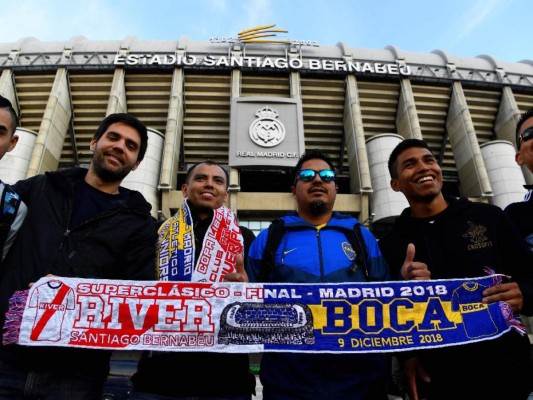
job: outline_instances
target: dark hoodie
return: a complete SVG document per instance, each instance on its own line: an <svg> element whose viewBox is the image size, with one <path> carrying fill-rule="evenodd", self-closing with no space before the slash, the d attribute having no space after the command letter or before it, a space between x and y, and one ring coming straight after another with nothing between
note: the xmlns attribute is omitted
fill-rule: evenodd
<svg viewBox="0 0 533 400"><path fill-rule="evenodd" d="M533 252L533 196L528 196L527 200L520 202L510 203L504 210L514 223L520 234L525 240L531 252Z"/></svg>
<svg viewBox="0 0 533 400"><path fill-rule="evenodd" d="M529 315L533 312L533 260L524 242L510 220L500 208L492 205L471 202L464 198L445 197L449 205L443 212L429 218L411 218L409 208L404 210L392 229L379 241L380 249L391 269L392 276L401 279L400 270L405 258L407 245L412 242L415 246L415 261L427 263L432 279L441 279L486 276L488 268L495 272L507 275L520 286L524 299L522 314ZM532 373L529 339L513 330L499 338L472 344L416 352L432 380L427 389L428 399L527 399L531 387ZM408 354L400 352L399 357L405 359Z"/></svg>
<svg viewBox="0 0 533 400"><path fill-rule="evenodd" d="M38 175L16 183L16 190L28 207L28 213L15 242L5 258L0 283L0 327L3 322L9 298L14 291L27 289L29 284L48 274L67 277L144 280L153 279L155 267L155 245L157 238L150 212L151 206L139 192L121 187L117 202L112 195L100 194L100 199L108 197L107 206L100 210L87 198L82 209L78 208L78 219L86 222L73 223L73 202L83 183L88 170L81 167ZM101 383L108 376L110 351L67 347L0 345L0 360L18 365L27 370L77 375L92 376ZM87 207L91 203L95 214L86 220Z"/></svg>

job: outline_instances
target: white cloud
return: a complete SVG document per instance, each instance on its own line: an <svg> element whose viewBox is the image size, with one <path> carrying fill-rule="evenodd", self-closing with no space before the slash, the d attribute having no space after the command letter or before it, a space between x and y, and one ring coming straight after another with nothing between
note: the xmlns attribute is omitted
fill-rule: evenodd
<svg viewBox="0 0 533 400"><path fill-rule="evenodd" d="M270 0L253 0L246 2L243 6L245 13L245 21L241 21L252 27L268 23L270 18L272 18L274 13L272 9L272 5ZM271 20L270 23L274 23Z"/></svg>
<svg viewBox="0 0 533 400"><path fill-rule="evenodd" d="M528 37L530 11L533 4L532 0L450 0L436 4L423 0L408 0L404 2L389 0L370 2L362 0L228 0L102 0L16 0L2 4L2 27L1 42L13 42L26 37L34 37L43 41L67 41L76 36L84 36L90 40L122 40L129 36L135 36L142 40L174 40L184 35L194 40L208 40L213 37L235 37L241 30L274 23L277 29L287 30L290 34L277 33L278 38L286 37L303 40L315 40L326 47L340 41L349 43L359 48L380 48L388 44L396 44L405 50L418 51L438 48L456 55L490 54L497 59L518 60L531 59L531 50L518 39Z"/></svg>
<svg viewBox="0 0 533 400"><path fill-rule="evenodd" d="M459 21L459 27L457 32L456 39L461 40L466 38L481 25L485 23L489 20L496 14L496 10L500 4L502 0L478 0L465 10L465 11Z"/></svg>
<svg viewBox="0 0 533 400"><path fill-rule="evenodd" d="M226 11L228 7L227 1L225 0L211 0L210 3L210 10L215 12Z"/></svg>
<svg viewBox="0 0 533 400"><path fill-rule="evenodd" d="M3 30L6 34L2 34L2 40L9 41L15 41L23 37L32 36L40 40L67 40L74 36L81 35L93 40L108 40L125 38L134 26L128 22L128 4L121 1L110 2L103 0L79 1L51 0L23 0L3 5Z"/></svg>

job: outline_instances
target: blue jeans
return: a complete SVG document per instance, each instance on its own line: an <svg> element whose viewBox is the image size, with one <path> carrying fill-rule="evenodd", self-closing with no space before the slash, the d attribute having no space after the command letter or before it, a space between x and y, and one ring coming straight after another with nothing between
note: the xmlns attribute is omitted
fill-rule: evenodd
<svg viewBox="0 0 533 400"><path fill-rule="evenodd" d="M0 400L101 400L104 382L103 380L92 377L80 376L74 373L70 374L47 372L38 372L21 369L11 364L0 360Z"/></svg>
<svg viewBox="0 0 533 400"><path fill-rule="evenodd" d="M130 396L130 400L251 400L252 396L250 394L244 395L237 395L215 396L194 396L180 397L161 395L146 393L133 390Z"/></svg>

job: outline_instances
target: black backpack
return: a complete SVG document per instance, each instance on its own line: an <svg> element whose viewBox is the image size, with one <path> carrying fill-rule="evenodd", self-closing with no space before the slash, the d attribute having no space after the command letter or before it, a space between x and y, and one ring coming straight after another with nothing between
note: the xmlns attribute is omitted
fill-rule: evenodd
<svg viewBox="0 0 533 400"><path fill-rule="evenodd" d="M259 278L259 282L265 282L274 267L275 259L275 253L280 243L285 230L284 221L280 218L273 220L268 230L267 242L263 253L261 271ZM364 274L367 279L369 278L369 267L367 249L362 235L360 223L356 223L352 229L345 232L348 240L357 255L350 269L353 274L359 266L363 269Z"/></svg>
<svg viewBox="0 0 533 400"><path fill-rule="evenodd" d="M4 244L8 236L11 226L14 221L18 211L21 202L20 197L14 190L10 185L4 183L5 188L3 192L0 204L0 210L2 211L0 215L0 252L2 252ZM0 256L0 261L2 258ZM3 256L6 256L1 253Z"/></svg>

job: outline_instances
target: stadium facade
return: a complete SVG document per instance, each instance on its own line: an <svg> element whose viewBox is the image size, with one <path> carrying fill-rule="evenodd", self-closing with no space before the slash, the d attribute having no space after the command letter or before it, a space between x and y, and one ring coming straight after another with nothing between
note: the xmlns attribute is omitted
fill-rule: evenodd
<svg viewBox="0 0 533 400"><path fill-rule="evenodd" d="M404 138L424 138L438 157L444 171L445 192L503 206L523 198L525 184L533 184L533 176L514 162L515 125L520 113L533 106L533 61L503 62L484 54L473 58L456 57L438 49L430 53L407 52L391 45L381 50L353 48L343 41L334 46L323 46L310 40L267 40L241 35L235 38L214 38L209 41L193 41L187 37L166 41L148 41L130 37L120 41L96 41L80 36L64 41L47 42L25 37L16 42L0 43L0 94L10 98L20 114L19 145L0 162L0 175L9 182L53 170L88 164L93 156L88 145L101 120L111 112L135 113L149 128L149 149L141 167L124 181L124 185L142 192L152 204L154 217L169 217L182 202L181 187L188 166L209 158L227 166L230 173L230 194L228 203L242 222L257 232L273 218L295 208L290 189L289 171L305 149L320 148L330 154L339 173L339 192L335 209L358 216L379 236L406 205L403 195L391 191L386 163L391 149Z"/></svg>

